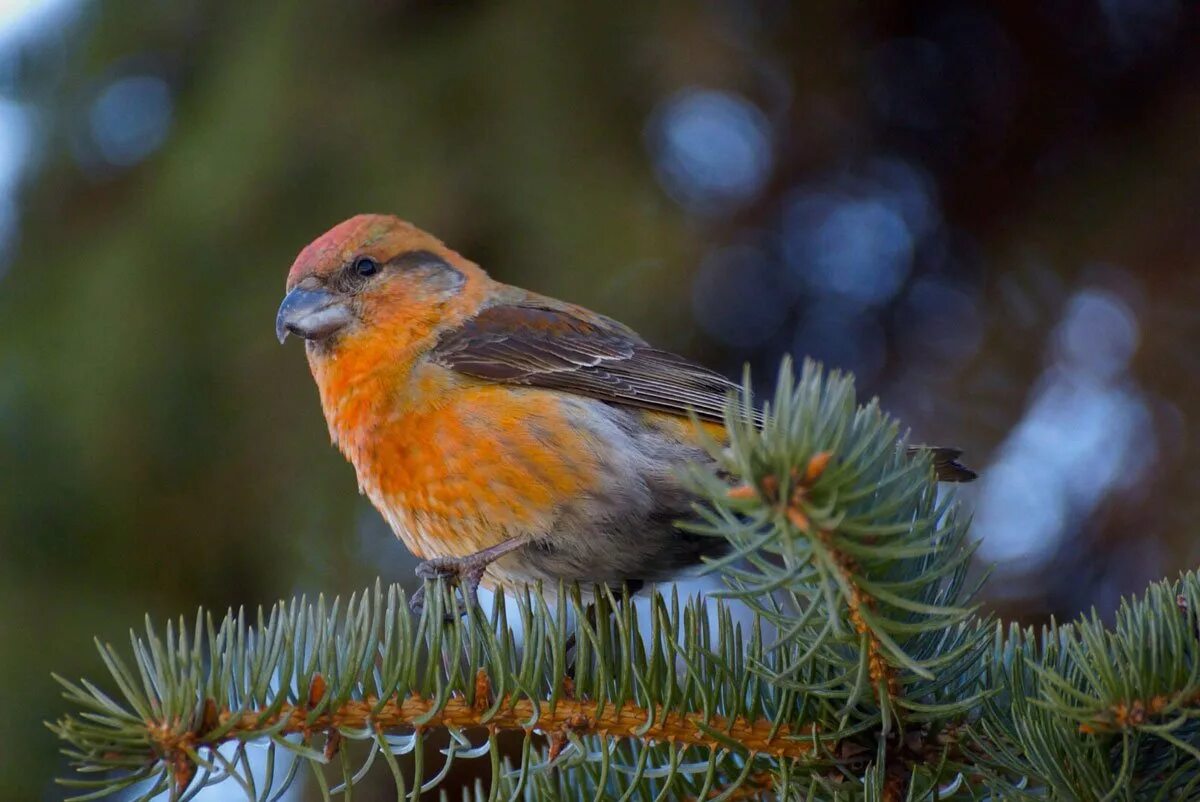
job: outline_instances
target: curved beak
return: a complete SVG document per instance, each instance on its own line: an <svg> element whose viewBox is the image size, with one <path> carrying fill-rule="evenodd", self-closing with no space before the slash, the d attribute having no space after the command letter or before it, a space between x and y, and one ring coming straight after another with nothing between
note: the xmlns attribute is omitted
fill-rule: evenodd
<svg viewBox="0 0 1200 802"><path fill-rule="evenodd" d="M308 289L296 287L287 294L278 310L275 329L277 337L282 345L290 332L306 340L323 340L334 334L352 321L353 315L345 299L324 289Z"/></svg>

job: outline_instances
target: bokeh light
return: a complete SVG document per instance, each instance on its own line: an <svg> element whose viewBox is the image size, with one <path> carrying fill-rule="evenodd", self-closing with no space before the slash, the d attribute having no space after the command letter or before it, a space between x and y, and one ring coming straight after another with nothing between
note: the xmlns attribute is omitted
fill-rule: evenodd
<svg viewBox="0 0 1200 802"><path fill-rule="evenodd" d="M866 307L887 303L895 297L911 273L919 244L940 224L939 211L930 179L913 165L895 158L877 158L863 168L797 191L784 205L782 225L785 253L790 271L817 296L835 296L850 304Z"/></svg>
<svg viewBox="0 0 1200 802"><path fill-rule="evenodd" d="M652 156L659 178L667 192L687 209L700 214L717 214L727 212L753 198L762 188L770 173L773 161L771 131L764 115L748 100L733 93L706 89L688 89L666 100L651 122L648 133Z"/></svg>
<svg viewBox="0 0 1200 802"><path fill-rule="evenodd" d="M78 12L83 0L0 0L0 54L9 55L15 49L30 41L42 37L52 29L64 26L67 19Z"/></svg>
<svg viewBox="0 0 1200 802"><path fill-rule="evenodd" d="M0 98L0 275L2 275L16 242L18 215L16 199L17 193L32 147L32 124L30 111L19 103Z"/></svg>
<svg viewBox="0 0 1200 802"><path fill-rule="evenodd" d="M1148 403L1127 369L1139 337L1138 321L1129 305L1111 291L1087 286L1074 294L1052 335L1051 356L1023 417L999 448L997 459L983 476L975 531L981 539L981 556L996 562L1000 574L1019 574L1050 560L1075 528L1087 523L1101 502L1137 484L1155 456L1155 437ZM1009 592L1027 592L1027 588L1009 583L1000 586Z"/></svg>
<svg viewBox="0 0 1200 802"><path fill-rule="evenodd" d="M89 135L96 155L107 165L118 168L131 167L149 156L164 143L170 128L172 116L172 100L169 86L162 78L150 75L132 75L117 78L102 88L92 102L88 114Z"/></svg>

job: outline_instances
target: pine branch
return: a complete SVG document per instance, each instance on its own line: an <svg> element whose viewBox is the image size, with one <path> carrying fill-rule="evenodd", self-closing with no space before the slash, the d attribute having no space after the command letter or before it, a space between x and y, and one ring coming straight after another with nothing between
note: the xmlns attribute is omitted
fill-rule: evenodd
<svg viewBox="0 0 1200 802"><path fill-rule="evenodd" d="M762 428L736 404L729 408L730 447L713 449L725 471L744 478L745 484L723 494L713 477L696 474L697 485L714 501L694 530L732 540L735 554L721 565L729 592L788 635L798 652L792 675L812 666L822 684L837 675L850 690L842 712L886 733L909 715L916 722L962 712L975 701L954 684L964 673L946 668L977 659L989 640L979 622L966 623L974 612L963 580L972 550L966 540L966 516L948 499L940 501L928 461L909 459L899 438L898 426L881 413L876 402L856 409L852 380L834 372L827 378L810 362L797 382L785 362ZM853 648L858 660L846 662L846 647ZM776 603L782 593L788 603Z"/></svg>
<svg viewBox="0 0 1200 802"><path fill-rule="evenodd" d="M1113 628L1107 628L1094 613L1073 624L1048 626L1039 634L1014 628L998 644L988 682L999 691L970 733L972 757L990 770L990 782L1014 798L1046 797L1021 790L1013 778L1034 778L1061 798L1114 799L1118 798L1181 799L1200 794L1200 630L1196 612L1200 599L1200 578L1190 572L1178 581L1153 584L1144 597L1122 602Z"/></svg>
<svg viewBox="0 0 1200 802"><path fill-rule="evenodd" d="M180 801L219 781L235 782L250 799L275 799L305 768L325 798L350 788L379 760L388 766L401 799L438 786L456 760L487 760L477 799L845 799L1170 799L1194 797L1200 787L1200 581L1191 574L1123 604L1111 629L1094 616L1040 632L1002 628L976 614L964 573L971 555L966 515L937 487L929 460L909 455L896 424L873 403L858 408L850 379L807 365L797 381L785 364L774 398L757 417L747 397L729 402L727 444L711 444L721 473L695 472L691 478L703 501L690 530L730 541L732 554L710 566L726 585L715 598L686 600L651 592L643 625L630 599L594 588L595 610L587 611L578 588L558 588L551 608L538 588L447 623L443 613L458 607L451 587L429 586L424 614L414 618L399 587L376 587L341 602L291 600L257 612L251 626L244 612L207 615L132 634L128 651L100 645L112 689L61 680L73 712L51 725L80 774L62 782L90 799L126 790L142 800L164 791ZM450 733L440 766L426 765L426 746L433 731ZM509 766L499 746L504 732L521 739L520 756ZM370 745L365 765L354 765L347 743ZM265 761L255 769L245 748L264 743Z"/></svg>
<svg viewBox="0 0 1200 802"><path fill-rule="evenodd" d="M692 775L701 759L715 784L729 782L756 766L815 763L822 742L817 731L791 715L790 695L747 680L740 670L745 654L769 661L758 645L744 643L726 608L717 607L718 631L710 633L708 605L656 598L652 628L643 632L623 602L601 592L595 627L581 626L572 664L575 679L567 679L567 619L587 620L577 594L552 612L538 594L518 599L516 615L525 633L523 649L510 624L503 600L490 621L474 610L467 621L442 622L453 599L444 588L432 588L433 603L414 621L402 591L396 586L354 596L346 606L290 602L259 613L257 625L247 628L244 614L229 614L218 624L205 615L189 630L181 620L160 636L148 622L145 636L132 635L133 667L110 645L100 649L124 698L120 704L89 683L64 683L70 700L85 712L52 728L74 746L69 755L86 771L125 770L122 786L149 779L156 791L173 788L183 797L232 769L213 762L220 744L260 740L320 763L333 762L342 741L369 741L389 755L414 751L432 728L449 729L467 756L487 755L503 730L545 735L550 747L539 758L543 768L589 740L636 740L648 756L673 751L678 759L673 775ZM70 783L95 790L115 790L113 779ZM466 732L479 727L487 732L481 749L469 741ZM663 764L641 758L637 778ZM527 756L521 771L534 771L535 759ZM421 661L421 654L443 655L443 661Z"/></svg>

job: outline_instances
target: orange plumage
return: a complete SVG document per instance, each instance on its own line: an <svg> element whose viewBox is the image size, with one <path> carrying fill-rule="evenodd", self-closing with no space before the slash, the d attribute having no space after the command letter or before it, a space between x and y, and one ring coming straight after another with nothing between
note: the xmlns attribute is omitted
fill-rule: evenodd
<svg viewBox="0 0 1200 802"><path fill-rule="evenodd" d="M687 514L694 499L679 481L679 468L686 462L710 460L688 415L694 412L717 438L731 381L679 357L651 347L626 326L588 310L496 282L480 268L428 234L394 217L362 214L336 226L300 252L287 278L287 295L277 315L277 334L302 336L332 438L355 468L360 486L409 549L439 570L492 585L537 579L640 584L674 576L725 548L722 541L682 533L673 523Z"/></svg>

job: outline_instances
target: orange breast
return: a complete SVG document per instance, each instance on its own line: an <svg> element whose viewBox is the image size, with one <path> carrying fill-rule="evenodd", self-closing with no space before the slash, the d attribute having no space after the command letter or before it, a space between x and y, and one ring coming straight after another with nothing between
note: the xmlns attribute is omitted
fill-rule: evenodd
<svg viewBox="0 0 1200 802"><path fill-rule="evenodd" d="M324 358L310 351L310 360L332 437L356 469L360 487L416 557L464 556L515 537L550 535L563 508L604 492L616 472L630 469L612 449L619 446L590 421L594 401L546 390L481 382L405 355L425 351L433 337L415 335L424 327L415 325L403 331L371 332ZM642 421L677 442L697 443L697 433L689 419L645 411ZM717 441L725 439L720 425L703 426Z"/></svg>
<svg viewBox="0 0 1200 802"><path fill-rule="evenodd" d="M568 413L557 394L534 389L462 383L432 366L416 382L413 403L403 405L344 448L358 471L360 484L410 550L418 557L466 555L516 536L539 535L551 529L557 508L585 492L598 473L598 446L569 421Z"/></svg>

